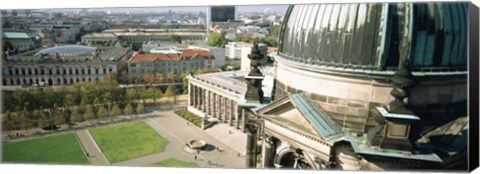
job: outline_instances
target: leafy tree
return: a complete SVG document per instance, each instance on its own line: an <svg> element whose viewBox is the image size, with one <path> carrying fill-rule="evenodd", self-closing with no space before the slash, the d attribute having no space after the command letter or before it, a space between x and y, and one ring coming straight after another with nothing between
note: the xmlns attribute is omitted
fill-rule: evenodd
<svg viewBox="0 0 480 174"><path fill-rule="evenodd" d="M77 123L82 121L82 117L78 110L76 109L74 110L72 110L71 115L71 121L75 123Z"/></svg>
<svg viewBox="0 0 480 174"><path fill-rule="evenodd" d="M136 108L137 115L138 114L142 114L144 111L144 107L143 103L139 103Z"/></svg>
<svg viewBox="0 0 480 174"><path fill-rule="evenodd" d="M94 117L95 112L94 114L92 107L87 106L85 111L83 115L83 118L86 120L90 120L91 122Z"/></svg>
<svg viewBox="0 0 480 174"><path fill-rule="evenodd" d="M225 37L225 36L219 33L215 32L210 32L206 43L207 45L211 46L224 48L228 41Z"/></svg>
<svg viewBox="0 0 480 174"><path fill-rule="evenodd" d="M170 82L175 82L177 77L178 76L173 73L168 73L168 75L167 76Z"/></svg>
<svg viewBox="0 0 480 174"><path fill-rule="evenodd" d="M30 114L28 112L25 106L24 109L20 112L19 119L21 128L27 131L28 133L28 131L33 125L32 119L30 119L28 115Z"/></svg>
<svg viewBox="0 0 480 174"><path fill-rule="evenodd" d="M147 89L147 92L150 98L153 100L154 104L155 106L156 104L156 98L157 98L161 95L161 91L154 87L151 87Z"/></svg>
<svg viewBox="0 0 480 174"><path fill-rule="evenodd" d="M136 89L137 88L132 87L130 88L128 88L126 94L126 98L132 102L133 102L139 98L139 95Z"/></svg>
<svg viewBox="0 0 480 174"><path fill-rule="evenodd" d="M105 118L109 116L108 113L107 109L104 107L102 106L98 108L97 112L97 116L100 118Z"/></svg>
<svg viewBox="0 0 480 174"><path fill-rule="evenodd" d="M269 37L265 37L264 39L263 37L261 41L265 43L269 46L275 47L277 46L277 42L275 38Z"/></svg>
<svg viewBox="0 0 480 174"><path fill-rule="evenodd" d="M147 73L143 75L143 78L148 85L149 86L151 86L154 81L155 80L153 75L148 73Z"/></svg>
<svg viewBox="0 0 480 174"><path fill-rule="evenodd" d="M166 97L173 97L175 94L175 86L172 84L170 84L167 88L164 95Z"/></svg>
<svg viewBox="0 0 480 174"><path fill-rule="evenodd" d="M15 128L15 118L13 114L8 110L4 113L4 114L2 118L2 122L3 130L8 130L6 131L14 130Z"/></svg>
<svg viewBox="0 0 480 174"><path fill-rule="evenodd" d="M54 113L53 120L54 125L60 125L65 123L65 118L64 120L63 114L60 110L56 110Z"/></svg>
<svg viewBox="0 0 480 174"><path fill-rule="evenodd" d="M164 79L163 73L156 73L155 76L155 80L158 82L156 83L161 83L165 80Z"/></svg>
<svg viewBox="0 0 480 174"><path fill-rule="evenodd" d="M72 108L75 104L74 101L75 103L74 96L70 93L69 93L65 95L64 102L64 106L66 110L70 112Z"/></svg>
<svg viewBox="0 0 480 174"><path fill-rule="evenodd" d="M37 116L38 114L37 123L37 127L40 128L46 128L50 124L49 120L46 115L42 107L40 110L37 110Z"/></svg>
<svg viewBox="0 0 480 174"><path fill-rule="evenodd" d="M114 116L116 116L121 115L121 111L122 112L118 104L115 104L112 109L111 115L112 114Z"/></svg>
<svg viewBox="0 0 480 174"><path fill-rule="evenodd" d="M132 117L133 112L133 108L131 104L129 102L125 107L124 112L126 115L130 115Z"/></svg>

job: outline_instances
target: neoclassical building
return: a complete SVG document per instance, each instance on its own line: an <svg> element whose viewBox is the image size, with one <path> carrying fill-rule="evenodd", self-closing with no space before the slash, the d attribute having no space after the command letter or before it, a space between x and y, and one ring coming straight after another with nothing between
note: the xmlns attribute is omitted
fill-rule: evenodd
<svg viewBox="0 0 480 174"><path fill-rule="evenodd" d="M443 3L382 3L290 5L280 32L278 52L271 55L274 59L272 103L261 101L253 102L247 98L258 94L260 99L263 92L259 90L258 82L264 75L252 71L244 76L243 86L237 85L241 81L229 83L212 79L190 79L190 103L196 105L191 96L200 96L199 104L212 102L210 91L235 91L230 99L236 102L242 112L247 138L247 156L249 167L255 167L257 154L261 154L261 166L268 168L368 170L431 169L466 169L466 157L468 124L467 107L467 52L468 4L461 2ZM216 113L206 108L207 115ZM232 84L238 86L237 90L230 89ZM256 57L252 51L250 59ZM258 66L255 60L251 65Z"/></svg>
<svg viewBox="0 0 480 174"><path fill-rule="evenodd" d="M110 72L115 73L127 68L126 62L131 54L130 48L116 47L94 47L78 45L66 45L62 46L52 47L39 50L35 50L20 54L5 57L2 66L3 74L2 85L69 85L77 82L92 81L103 78Z"/></svg>

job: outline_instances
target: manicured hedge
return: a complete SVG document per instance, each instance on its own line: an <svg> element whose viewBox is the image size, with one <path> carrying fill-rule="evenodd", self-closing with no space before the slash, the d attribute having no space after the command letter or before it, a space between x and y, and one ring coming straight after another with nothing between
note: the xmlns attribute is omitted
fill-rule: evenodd
<svg viewBox="0 0 480 174"><path fill-rule="evenodd" d="M201 124L203 120L203 118L196 115L188 111L186 110L188 109L183 109L175 111L176 114L182 117L195 125L199 127L201 127Z"/></svg>

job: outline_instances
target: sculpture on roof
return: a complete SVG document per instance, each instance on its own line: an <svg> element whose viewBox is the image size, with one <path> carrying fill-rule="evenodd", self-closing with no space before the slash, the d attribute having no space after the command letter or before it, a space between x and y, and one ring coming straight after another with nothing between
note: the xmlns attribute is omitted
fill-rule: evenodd
<svg viewBox="0 0 480 174"><path fill-rule="evenodd" d="M262 87L263 75L261 72L258 67L261 65L261 60L265 57L261 51L260 52L259 46L257 42L255 42L250 54L248 56L251 62L250 64L251 68L250 72L248 74L245 78L245 79L247 83L247 91L245 95L245 99L250 103L262 103L263 99L263 92Z"/></svg>
<svg viewBox="0 0 480 174"><path fill-rule="evenodd" d="M395 99L387 105L387 108L389 112L401 114L412 114L412 112L406 108L406 104L404 101L404 99L409 97L408 89L414 85L414 82L412 78L413 76L409 68L409 59L405 59L400 62L400 67L395 73L391 80L393 87L392 91L390 93Z"/></svg>

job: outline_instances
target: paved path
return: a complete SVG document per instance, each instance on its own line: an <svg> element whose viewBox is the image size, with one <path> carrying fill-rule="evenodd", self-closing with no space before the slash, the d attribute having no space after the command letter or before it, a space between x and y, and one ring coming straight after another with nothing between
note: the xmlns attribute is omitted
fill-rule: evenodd
<svg viewBox="0 0 480 174"><path fill-rule="evenodd" d="M145 122L160 134L164 136L169 142L164 152L149 155L116 163L113 165L130 166L143 166L169 158L175 158L179 160L193 162L197 163L201 167L241 168L245 168L246 165L244 156L236 156L240 152L226 144L232 144L246 140L238 139L234 139L222 142L210 135L211 134L204 131L192 124L188 125L186 120L178 116L172 111L163 111L161 112L157 111L158 117L145 120ZM212 148L208 151L201 151L199 154L186 152L184 149L186 142L194 139L201 140L205 140ZM215 150L216 146L221 150L219 151ZM210 161L212 165L208 165L208 161ZM197 161L193 158L197 156Z"/></svg>
<svg viewBox="0 0 480 174"><path fill-rule="evenodd" d="M86 152L87 153L88 153L87 157L91 165L108 165L109 163L107 159L105 157L89 132L85 128L85 130L76 131L77 136L80 142L84 148Z"/></svg>

